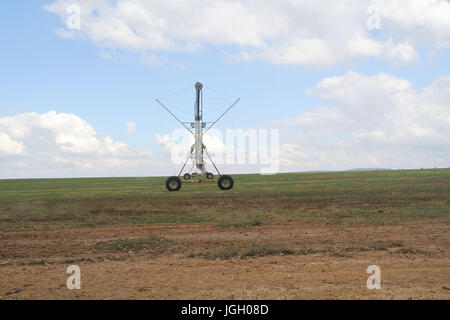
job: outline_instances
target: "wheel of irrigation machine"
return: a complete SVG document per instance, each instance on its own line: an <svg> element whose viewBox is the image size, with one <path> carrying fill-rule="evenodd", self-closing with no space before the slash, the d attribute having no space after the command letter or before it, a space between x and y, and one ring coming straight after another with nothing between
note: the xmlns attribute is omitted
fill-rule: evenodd
<svg viewBox="0 0 450 320"><path fill-rule="evenodd" d="M233 188L234 182L231 176L227 175L222 175L218 180L218 185L220 189L225 190L229 190Z"/></svg>
<svg viewBox="0 0 450 320"><path fill-rule="evenodd" d="M174 176L170 177L166 180L166 188L170 191L179 191L181 187L182 184L180 179L178 177Z"/></svg>
<svg viewBox="0 0 450 320"><path fill-rule="evenodd" d="M183 177L184 177L185 180L190 180L191 179L191 175L189 173L185 173Z"/></svg>
<svg viewBox="0 0 450 320"><path fill-rule="evenodd" d="M212 173L208 172L206 173L206 177L208 180L212 180L214 177L214 175Z"/></svg>

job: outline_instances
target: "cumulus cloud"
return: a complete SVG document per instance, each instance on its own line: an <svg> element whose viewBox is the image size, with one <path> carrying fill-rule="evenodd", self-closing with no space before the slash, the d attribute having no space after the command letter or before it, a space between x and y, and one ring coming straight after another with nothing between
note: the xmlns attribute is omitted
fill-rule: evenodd
<svg viewBox="0 0 450 320"><path fill-rule="evenodd" d="M210 159L225 172L273 174L278 172L279 168L279 129L271 130L250 128L248 129L231 129L223 130L213 129L208 131L203 137L203 141L207 151L204 155L204 161L206 164L206 169L210 171L216 171ZM162 145L169 154L172 162L175 165L181 166L187 163L186 170L194 167L194 159L193 154L190 162L187 157L194 143L194 139L192 135L186 131L181 129L176 129L170 134L161 135L157 134L156 137L158 144Z"/></svg>
<svg viewBox="0 0 450 320"><path fill-rule="evenodd" d="M299 65L328 65L359 58L379 58L391 60L410 61L417 59L416 47L434 48L449 48L450 38L450 3L445 0L404 0L400 1L380 0L319 1L305 0L271 0L262 2L254 0L217 0L213 1L199 0L176 1L158 0L151 1L137 0L78 0L81 10L81 31L57 32L64 37L68 37L67 32L79 33L101 48L124 49L145 52L194 51L206 46L217 46L227 53L227 58L242 60L262 59L276 64ZM68 18L67 9L74 2L70 0L59 0L45 7L48 11L58 15L65 25ZM381 18L379 35L374 35L367 27L367 21L371 17L367 10L370 6L375 8ZM166 59L151 54L145 59L158 64Z"/></svg>
<svg viewBox="0 0 450 320"><path fill-rule="evenodd" d="M327 106L311 109L298 117L275 121L273 125L288 129L290 135L281 147L281 164L286 168L294 168L298 170L316 170L320 169L337 170L366 167L414 168L439 166L450 167L450 76L440 77L419 93L414 89L409 81L382 73L370 76L349 72L343 76L327 78L319 82L311 93L318 96Z"/></svg>
<svg viewBox="0 0 450 320"><path fill-rule="evenodd" d="M307 93L316 96L322 101L322 106L313 108L296 117L273 121L272 127L282 129L281 143L279 151L281 171L337 170L372 167L377 168L411 168L450 167L450 75L440 77L418 92L408 80L384 73L366 75L348 71L345 75L325 78ZM169 135L156 135L156 141L171 153L181 146L183 157L193 143L192 135L186 133L187 138L181 141ZM217 154L236 152L233 145L226 144L223 131L205 137L205 144ZM238 164L229 168L234 172L258 171L253 167Z"/></svg>
<svg viewBox="0 0 450 320"><path fill-rule="evenodd" d="M118 172L142 165L147 165L151 163L151 155L149 151L135 149L123 142L115 141L112 137L99 135L92 126L75 114L60 113L50 111L44 114L32 113L24 113L9 117L0 118L0 153L2 157L0 161L0 177L39 176L75 176L79 174L89 175L96 174L115 175L114 170Z"/></svg>
<svg viewBox="0 0 450 320"><path fill-rule="evenodd" d="M134 122L126 122L127 132L130 133L135 133L136 131L136 123Z"/></svg>
<svg viewBox="0 0 450 320"><path fill-rule="evenodd" d="M164 147L165 151L171 154L174 160L179 164L183 164L190 149L195 141L193 135L183 129L175 129L171 135L167 134L162 135L156 134L155 138L158 144ZM220 130L212 129L203 136L203 141L207 148L207 149L211 156L218 156L215 160L218 163L223 163L224 154L228 152L235 152L234 147L230 145L226 145L224 135Z"/></svg>
<svg viewBox="0 0 450 320"><path fill-rule="evenodd" d="M0 133L0 154L5 155L19 155L24 153L24 144L20 141L15 140L10 137L7 133L1 132Z"/></svg>

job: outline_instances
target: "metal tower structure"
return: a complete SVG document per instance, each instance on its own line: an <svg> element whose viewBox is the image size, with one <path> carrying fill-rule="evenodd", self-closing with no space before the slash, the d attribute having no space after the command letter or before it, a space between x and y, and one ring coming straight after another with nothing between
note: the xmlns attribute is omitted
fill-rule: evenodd
<svg viewBox="0 0 450 320"><path fill-rule="evenodd" d="M206 170L204 155L206 154L209 160L214 167L219 177L217 181L219 188L223 190L230 190L234 184L232 177L228 175L221 175L203 142L203 135L212 127L241 100L238 99L229 107L213 122L203 122L203 113L202 109L203 105L202 96L203 85L199 82L195 83L196 97L194 111L194 122L192 123L190 128L183 122L161 102L157 99L155 99L157 103L163 107L166 111L194 136L194 143L191 147L185 163L177 176L169 177L166 181L166 188L170 191L179 191L183 183L202 182L216 182L214 179L214 175ZM180 177L190 159L193 159L193 165L190 171L192 171L194 165L201 173L195 173L189 172L185 173L182 181ZM205 128L208 123L209 127ZM191 178L198 178L194 180Z"/></svg>

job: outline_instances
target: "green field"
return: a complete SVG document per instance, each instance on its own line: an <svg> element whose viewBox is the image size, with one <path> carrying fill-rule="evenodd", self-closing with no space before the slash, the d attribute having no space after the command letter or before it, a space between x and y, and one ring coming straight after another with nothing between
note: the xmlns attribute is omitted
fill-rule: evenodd
<svg viewBox="0 0 450 320"><path fill-rule="evenodd" d="M306 173L277 174L272 176L252 175L234 175L235 187L230 191L220 191L216 184L184 184L180 192L168 192L164 187L165 178L113 178L65 179L0 180L0 232L68 227L88 227L113 224L127 224L211 222L223 227L243 226L292 221L324 222L328 224L389 224L421 219L437 219L450 220L450 169L424 170Z"/></svg>

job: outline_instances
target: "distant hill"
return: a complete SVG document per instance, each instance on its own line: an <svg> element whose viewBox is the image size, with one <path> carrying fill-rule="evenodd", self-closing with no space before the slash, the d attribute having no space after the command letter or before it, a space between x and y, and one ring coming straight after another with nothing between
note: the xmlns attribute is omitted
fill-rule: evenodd
<svg viewBox="0 0 450 320"><path fill-rule="evenodd" d="M393 169L385 168L357 168L348 170L346 171L388 171Z"/></svg>

